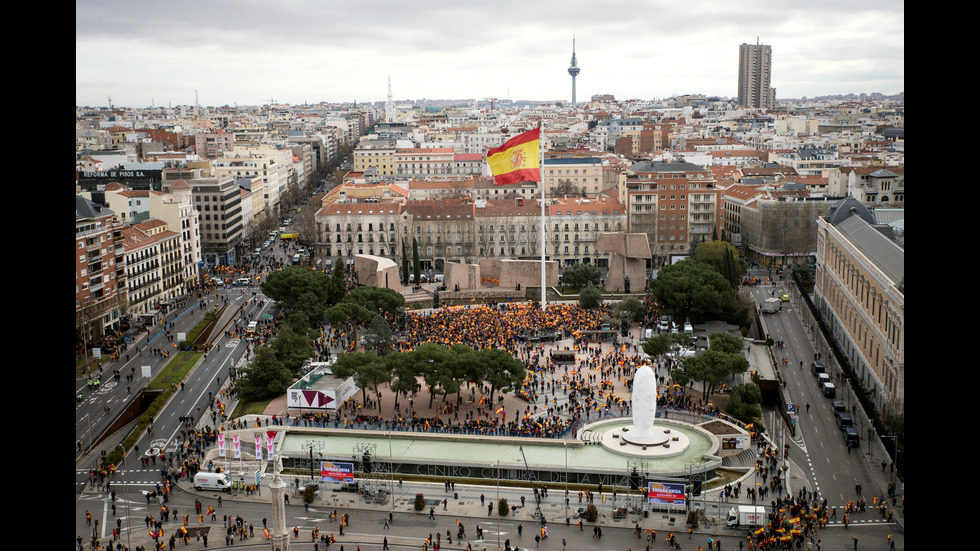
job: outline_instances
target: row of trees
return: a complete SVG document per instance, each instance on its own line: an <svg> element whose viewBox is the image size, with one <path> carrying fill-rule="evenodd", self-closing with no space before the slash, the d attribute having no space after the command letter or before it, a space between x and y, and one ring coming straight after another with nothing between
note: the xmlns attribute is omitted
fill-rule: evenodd
<svg viewBox="0 0 980 551"><path fill-rule="evenodd" d="M395 291L370 287L358 287L345 294L344 266L341 261L332 273L313 271L301 266L292 266L270 274L262 285L262 292L277 302L283 315L275 337L268 344L257 349L255 357L238 382L238 388L243 399L251 401L263 400L283 394L293 382L304 362L314 355L312 344L318 337L323 319L329 320L335 327L348 326L353 333L357 327L377 319L384 323L379 313L388 312L393 313L404 304L404 297Z"/></svg>
<svg viewBox="0 0 980 551"><path fill-rule="evenodd" d="M449 347L427 342L410 351L381 355L373 351L342 354L333 367L333 374L341 378L353 377L355 382L362 390L362 403L367 403L367 389L371 389L376 395L380 385L389 383L392 391L409 393L418 389L420 377L430 391L429 408L437 394L446 399L453 393L459 398L463 387L468 383L490 385L490 404L496 392L508 392L520 386L525 378L524 364L505 350L486 348L475 350L464 345L454 345ZM380 410L381 400L378 396L378 406Z"/></svg>

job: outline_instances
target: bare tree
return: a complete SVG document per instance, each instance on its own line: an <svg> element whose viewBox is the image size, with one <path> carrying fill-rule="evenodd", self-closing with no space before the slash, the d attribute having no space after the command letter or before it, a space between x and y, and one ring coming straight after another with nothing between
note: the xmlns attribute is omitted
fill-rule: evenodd
<svg viewBox="0 0 980 551"><path fill-rule="evenodd" d="M581 192L578 187L573 184L570 179L559 179L557 185L553 188L552 193L553 196L561 196L565 198L570 196L574 197L579 196Z"/></svg>

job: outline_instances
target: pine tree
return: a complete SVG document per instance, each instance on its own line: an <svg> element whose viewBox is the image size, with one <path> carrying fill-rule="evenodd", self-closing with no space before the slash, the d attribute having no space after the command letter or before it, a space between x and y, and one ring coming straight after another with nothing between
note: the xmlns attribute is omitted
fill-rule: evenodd
<svg viewBox="0 0 980 551"><path fill-rule="evenodd" d="M407 248L406 243L403 239L402 244L402 276L404 284L407 285L409 282L409 259L407 253Z"/></svg>
<svg viewBox="0 0 980 551"><path fill-rule="evenodd" d="M421 282L420 278L421 274L420 262L419 257L417 240L413 236L413 249L412 253L414 278L415 284L420 284Z"/></svg>

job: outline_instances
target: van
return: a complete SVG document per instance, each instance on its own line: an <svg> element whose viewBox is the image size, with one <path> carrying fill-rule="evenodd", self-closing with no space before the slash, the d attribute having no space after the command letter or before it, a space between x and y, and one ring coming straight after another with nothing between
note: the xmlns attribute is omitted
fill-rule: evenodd
<svg viewBox="0 0 980 551"><path fill-rule="evenodd" d="M250 279L246 277L247 278L239 278L234 281L234 285L239 286L248 286L250 283Z"/></svg>
<svg viewBox="0 0 980 551"><path fill-rule="evenodd" d="M230 491L232 484L230 479L226 473L220 473L198 472L194 477L193 485L195 489L202 490L207 490Z"/></svg>
<svg viewBox="0 0 980 551"><path fill-rule="evenodd" d="M849 413L843 412L836 412L836 416L838 425L841 430L845 429L847 427L853 427L853 422L851 417Z"/></svg>
<svg viewBox="0 0 980 551"><path fill-rule="evenodd" d="M818 387L822 386L824 383L828 383L831 382L829 375L826 374L826 373L822 373L817 376L817 381Z"/></svg>
<svg viewBox="0 0 980 551"><path fill-rule="evenodd" d="M653 329L651 328L648 328L644 329L644 336L643 338L647 340L653 337Z"/></svg>
<svg viewBox="0 0 980 551"><path fill-rule="evenodd" d="M822 373L826 373L825 365L818 361L814 361L811 365L811 370L813 375L816 376Z"/></svg>
<svg viewBox="0 0 980 551"><path fill-rule="evenodd" d="M253 340L257 331L258 321L252 320L248 325L246 331L246 336L247 340Z"/></svg>
<svg viewBox="0 0 980 551"><path fill-rule="evenodd" d="M836 398L836 389L833 383L827 382L822 384L821 388L825 397L832 398Z"/></svg>
<svg viewBox="0 0 980 551"><path fill-rule="evenodd" d="M843 436L847 447L850 448L859 446L860 442L859 432L853 427L845 427L842 431Z"/></svg>

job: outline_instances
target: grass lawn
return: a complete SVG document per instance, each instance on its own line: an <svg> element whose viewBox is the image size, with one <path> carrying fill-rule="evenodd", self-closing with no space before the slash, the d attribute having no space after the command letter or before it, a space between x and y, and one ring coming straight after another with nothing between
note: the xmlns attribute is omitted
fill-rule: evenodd
<svg viewBox="0 0 980 551"><path fill-rule="evenodd" d="M163 370L152 380L148 388L152 390L165 390L171 388L174 384L179 385L185 378L189 372L203 355L203 352L182 351L177 353L165 366Z"/></svg>
<svg viewBox="0 0 980 551"><path fill-rule="evenodd" d="M251 414L256 415L262 415L272 400L271 398L268 400L257 402L247 402L239 401L234 411L228 418L235 419L242 416Z"/></svg>

